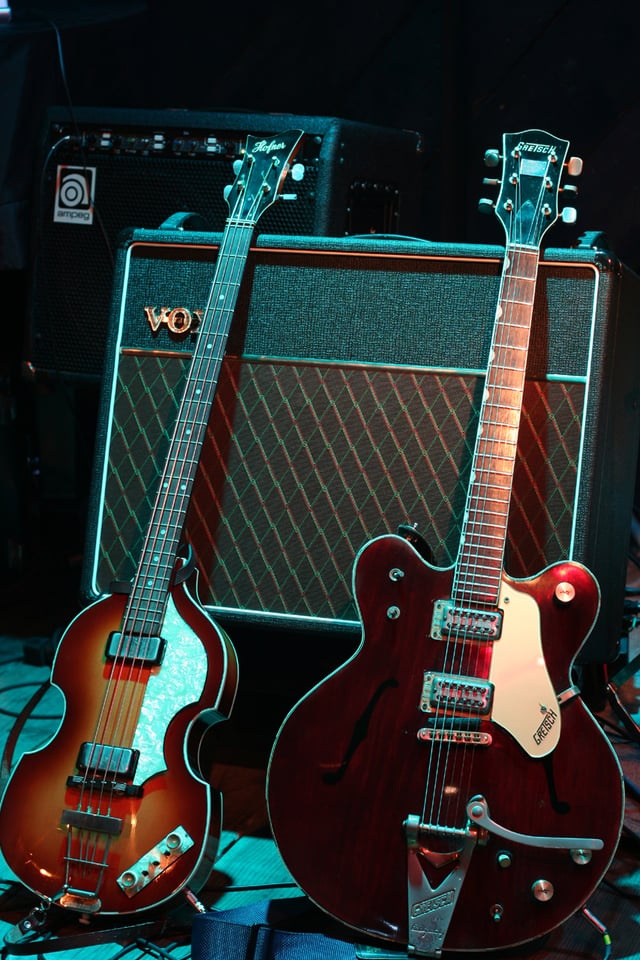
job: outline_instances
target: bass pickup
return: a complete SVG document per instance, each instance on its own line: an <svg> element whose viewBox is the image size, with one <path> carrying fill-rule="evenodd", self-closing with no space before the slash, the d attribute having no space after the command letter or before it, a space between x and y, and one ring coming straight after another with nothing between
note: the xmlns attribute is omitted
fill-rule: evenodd
<svg viewBox="0 0 640 960"><path fill-rule="evenodd" d="M121 661L127 663L135 662L145 667L161 666L166 648L166 641L160 637L132 635L124 637L121 632L112 632L107 641L105 655L108 661Z"/></svg>

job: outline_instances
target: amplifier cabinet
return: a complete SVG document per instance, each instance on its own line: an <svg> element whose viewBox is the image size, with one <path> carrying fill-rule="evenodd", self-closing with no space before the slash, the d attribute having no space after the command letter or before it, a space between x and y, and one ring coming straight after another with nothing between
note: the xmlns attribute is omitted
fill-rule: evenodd
<svg viewBox="0 0 640 960"><path fill-rule="evenodd" d="M504 252L503 248L376 239L331 239L269 235L257 239L248 259L184 532L198 563L200 599L218 620L354 632L360 627L350 588L354 557L364 543L403 524L417 524L439 567L452 564L456 556ZM616 654L622 633L624 588L638 440L640 380L635 363L640 280L612 257L587 249L549 249L541 260L509 529L507 569L514 577L529 576L561 558L581 560L599 577L603 602L599 621L581 656L593 662L607 662ZM167 449L201 311L210 289L220 235L136 230L119 247L96 454L82 589L90 599L110 591L112 582L133 577Z"/></svg>
<svg viewBox="0 0 640 960"><path fill-rule="evenodd" d="M262 136L293 128L306 132L296 158L296 173L287 179L282 198L261 217L260 230L268 234L334 236L360 234L420 234L423 162L422 139L417 132L385 128L341 119L283 114L205 113L178 111L77 108L72 118L62 107L49 109L43 139L43 169L35 202L36 218L30 283L29 324L25 363L31 374L53 374L69 379L99 379L102 373L113 276L113 262L120 232L132 228L158 228L173 219L173 225L222 232L228 215L223 188L234 181L234 162L242 156L248 134Z"/></svg>

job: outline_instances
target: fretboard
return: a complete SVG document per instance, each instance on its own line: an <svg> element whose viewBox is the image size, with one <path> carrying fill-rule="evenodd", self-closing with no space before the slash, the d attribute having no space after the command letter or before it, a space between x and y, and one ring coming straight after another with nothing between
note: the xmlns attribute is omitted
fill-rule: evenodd
<svg viewBox="0 0 640 960"><path fill-rule="evenodd" d="M508 521L521 415L539 255L539 249L512 244L507 246L502 275L499 301L481 407L452 594L453 600L462 605L495 606L499 593L506 542Z"/></svg>
<svg viewBox="0 0 640 960"><path fill-rule="evenodd" d="M160 633L193 484L200 457L237 299L255 223L229 219L223 235L208 303L204 313L170 443L169 451L158 489L146 537L125 615L126 628L135 633L151 634Z"/></svg>

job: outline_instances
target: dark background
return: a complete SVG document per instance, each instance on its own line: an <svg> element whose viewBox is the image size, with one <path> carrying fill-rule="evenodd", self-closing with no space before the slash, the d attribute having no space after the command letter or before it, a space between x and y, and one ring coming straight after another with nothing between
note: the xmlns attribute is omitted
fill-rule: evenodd
<svg viewBox="0 0 640 960"><path fill-rule="evenodd" d="M12 24L0 27L0 271L3 313L0 358L0 575L2 579L2 632L51 634L76 612L93 429L91 399L74 388L62 387L64 412L56 413L59 396L49 397L44 386L24 383L20 367L27 324L26 295L38 179L38 146L48 105L297 113L342 118L420 131L424 141L425 175L420 235L428 239L468 243L503 243L503 232L496 218L479 216L476 202L483 194L484 150L501 145L502 133L539 127L571 142L571 152L584 158L576 227L554 226L553 246L572 245L583 230L604 231L615 253L633 270L640 270L638 174L638 48L640 16L634 4L607 5L576 0L540 0L535 4L482 4L453 0L396 0L384 4L326 0L315 5L289 2L204 3L198 0L96 3L42 1L38 6L14 1ZM45 438L34 410L49 408Z"/></svg>

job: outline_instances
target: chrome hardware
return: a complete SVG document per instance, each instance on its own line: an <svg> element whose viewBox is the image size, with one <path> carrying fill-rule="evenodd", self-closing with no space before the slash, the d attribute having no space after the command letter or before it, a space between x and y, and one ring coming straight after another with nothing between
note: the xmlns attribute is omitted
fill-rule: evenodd
<svg viewBox="0 0 640 960"><path fill-rule="evenodd" d="M136 862L124 871L117 880L118 885L129 898L133 897L156 878L160 875L193 846L193 840L182 826L178 826Z"/></svg>
<svg viewBox="0 0 640 960"><path fill-rule="evenodd" d="M539 879L534 882L531 889L534 898L540 902L547 902L551 900L555 892L553 885L550 881L543 879Z"/></svg>

